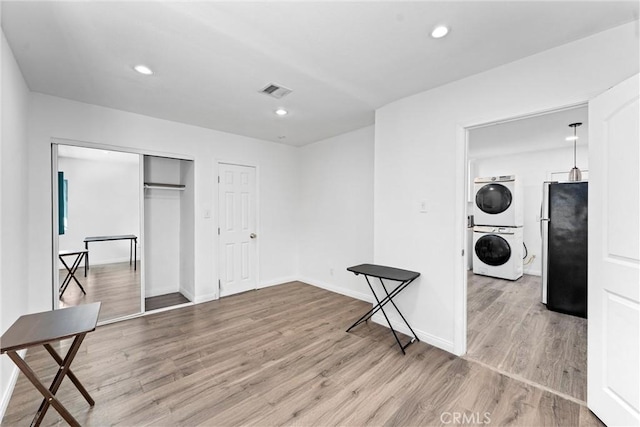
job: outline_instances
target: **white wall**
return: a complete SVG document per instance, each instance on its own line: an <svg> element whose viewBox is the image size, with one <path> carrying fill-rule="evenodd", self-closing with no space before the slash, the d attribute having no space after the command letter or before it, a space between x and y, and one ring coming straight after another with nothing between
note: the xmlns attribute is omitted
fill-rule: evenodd
<svg viewBox="0 0 640 427"><path fill-rule="evenodd" d="M121 235L130 234L140 236L140 207L139 196L140 192L139 163L134 159L138 156L132 154L134 161L118 161L83 159L67 157L58 157L58 170L64 172L64 177L68 182L68 227L64 235L58 235L59 250L74 250L84 248L83 238L91 236ZM130 241L97 242L89 244L90 258L90 265L129 261L130 253Z"/></svg>
<svg viewBox="0 0 640 427"><path fill-rule="evenodd" d="M464 156L465 134L464 127L582 103L637 72L639 63L638 22L633 22L526 58L456 82L400 100L377 110L375 130L374 258L376 263L396 266L421 272L422 276L397 297L404 314L422 339L446 350L461 354L465 349L465 259L462 255L466 232L465 160ZM427 213L419 213L420 200L427 201Z"/></svg>
<svg viewBox="0 0 640 427"><path fill-rule="evenodd" d="M245 162L259 166L260 228L260 286L291 280L296 277L297 223L297 208L296 149L292 147L111 109L67 100L32 92L29 120L29 222L28 233L30 277L29 284L29 300L35 310L51 309L51 262L50 245L52 229L51 216L50 142L52 137L125 147L173 157L189 157L194 159L195 221L195 300L201 301L217 297L217 233L217 214L214 202L217 198L217 160ZM205 219L203 213L206 208L212 211L211 218Z"/></svg>
<svg viewBox="0 0 640 427"><path fill-rule="evenodd" d="M374 130L371 126L300 148L300 218L299 260L300 278L305 282L364 300L370 301L372 297L364 279L346 271L348 266L373 262L373 152Z"/></svg>
<svg viewBox="0 0 640 427"><path fill-rule="evenodd" d="M523 207L524 216L523 235L529 257L534 256L533 261L524 266L524 274L541 275L541 242L539 217L542 198L542 182L549 180L551 172L569 171L573 165L573 146L552 150L544 150L510 155L476 159L474 163L477 176L517 175L517 179L522 183ZM581 170L588 170L588 146L577 146L577 163ZM470 153L471 155L473 142L473 131L470 131Z"/></svg>
<svg viewBox="0 0 640 427"><path fill-rule="evenodd" d="M2 35L0 68L1 76L0 97L1 101L0 122L1 133L0 146L0 303L0 334L5 332L19 316L27 313L29 309L27 286L29 280L28 247L26 237L29 227L27 220L27 199L25 195L29 192L27 170L27 147L28 89L3 32ZM2 356L0 360L0 420L10 397L9 393L18 371L7 356Z"/></svg>

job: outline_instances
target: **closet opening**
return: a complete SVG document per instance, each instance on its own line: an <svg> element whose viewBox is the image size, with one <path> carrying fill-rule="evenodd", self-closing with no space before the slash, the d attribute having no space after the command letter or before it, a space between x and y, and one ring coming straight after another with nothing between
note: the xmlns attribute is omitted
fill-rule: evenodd
<svg viewBox="0 0 640 427"><path fill-rule="evenodd" d="M193 161L173 158L144 155L144 251L146 263L145 279L144 311L150 311L191 303L195 299L194 278L194 174Z"/></svg>

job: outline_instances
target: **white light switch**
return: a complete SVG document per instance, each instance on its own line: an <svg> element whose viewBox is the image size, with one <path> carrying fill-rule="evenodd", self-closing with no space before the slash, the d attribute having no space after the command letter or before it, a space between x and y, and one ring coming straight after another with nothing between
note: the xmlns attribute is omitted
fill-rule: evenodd
<svg viewBox="0 0 640 427"><path fill-rule="evenodd" d="M427 213L427 205L426 201L421 201L420 204L420 212L423 213Z"/></svg>
<svg viewBox="0 0 640 427"><path fill-rule="evenodd" d="M204 218L209 219L211 216L211 210L207 208L204 209L204 215L203 213Z"/></svg>

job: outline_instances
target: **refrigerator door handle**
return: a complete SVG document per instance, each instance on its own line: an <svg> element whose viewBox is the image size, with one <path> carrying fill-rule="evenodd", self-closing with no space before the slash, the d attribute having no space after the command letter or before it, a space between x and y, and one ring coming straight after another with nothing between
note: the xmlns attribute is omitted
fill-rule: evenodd
<svg viewBox="0 0 640 427"><path fill-rule="evenodd" d="M544 182L542 190L542 200L540 210L540 232L542 244L541 253L541 279L542 283L541 290L541 302L546 305L547 301L547 289L548 247L548 229L550 220L549 215L549 186L552 182Z"/></svg>

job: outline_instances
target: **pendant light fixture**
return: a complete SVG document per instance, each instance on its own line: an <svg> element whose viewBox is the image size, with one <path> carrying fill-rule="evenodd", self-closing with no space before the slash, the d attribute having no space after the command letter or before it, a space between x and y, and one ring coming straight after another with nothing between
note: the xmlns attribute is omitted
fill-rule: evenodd
<svg viewBox="0 0 640 427"><path fill-rule="evenodd" d="M576 132L577 127L581 126L582 124L581 122L573 123L568 126L573 128L574 133L573 137L568 137L567 140L573 140L574 146L574 167L570 171L568 180L572 182L582 181L582 175L580 169L577 168L576 163L576 146L578 138Z"/></svg>

